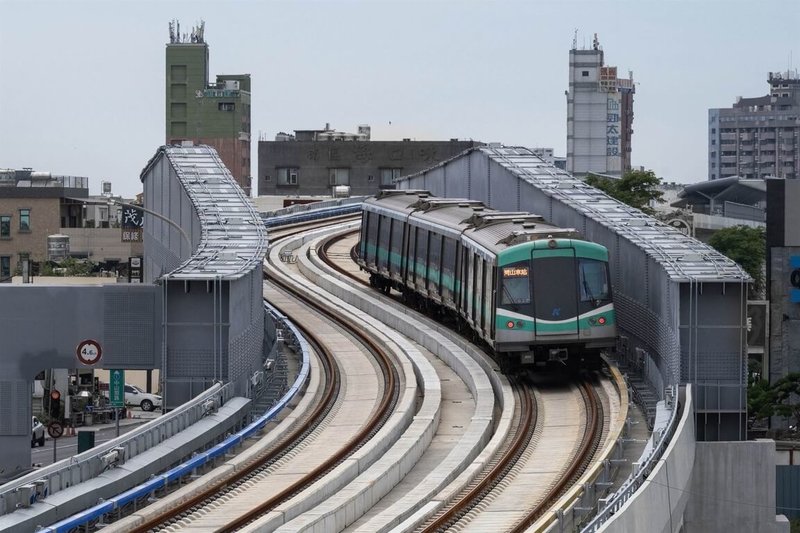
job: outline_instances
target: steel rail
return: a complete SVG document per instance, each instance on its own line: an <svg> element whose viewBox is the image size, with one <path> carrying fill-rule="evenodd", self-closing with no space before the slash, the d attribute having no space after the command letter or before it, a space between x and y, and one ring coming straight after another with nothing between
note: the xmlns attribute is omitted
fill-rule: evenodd
<svg viewBox="0 0 800 533"><path fill-rule="evenodd" d="M340 372L331 352L320 345L314 334L297 323L296 325L320 356L326 378L322 397L313 411L287 435L265 454L257 458L241 469L208 485L204 490L169 510L150 517L147 521L136 526L132 531L140 533L160 528L177 517L215 499L223 490L236 488L253 474L279 459L319 424L334 404L341 382ZM281 313L286 314L278 305L272 303Z"/></svg>
<svg viewBox="0 0 800 533"><path fill-rule="evenodd" d="M521 384L514 379L510 379L514 388L521 400L520 407L520 420L518 428L510 444L497 461L478 477L479 481L468 489L454 502L445 510L437 515L421 530L426 533L445 530L452 526L483 499L507 474L517 461L530 441L536 426L538 418L538 412L531 388Z"/></svg>
<svg viewBox="0 0 800 533"><path fill-rule="evenodd" d="M234 531L256 520L295 495L301 492L328 473L367 442L383 425L390 415L399 393L399 381L394 362L385 349L363 332L362 328L352 320L316 304L310 296L275 279L270 278L299 299L313 307L356 337L374 356L384 375L385 385L381 402L364 427L342 447L321 464L305 475L301 479L274 496L266 500L250 511L232 520L221 529L221 531Z"/></svg>
<svg viewBox="0 0 800 533"><path fill-rule="evenodd" d="M587 424L577 452L568 469L539 505L529 511L526 515L511 531L515 533L521 533L525 531L555 503L560 495L572 485L589 465L600 441L602 433L602 407L600 399L596 391L586 378L579 385L587 411Z"/></svg>

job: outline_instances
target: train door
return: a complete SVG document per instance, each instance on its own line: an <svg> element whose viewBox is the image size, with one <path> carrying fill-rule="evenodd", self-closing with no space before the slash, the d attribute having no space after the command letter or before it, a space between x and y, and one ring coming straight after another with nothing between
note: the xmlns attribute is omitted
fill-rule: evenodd
<svg viewBox="0 0 800 533"><path fill-rule="evenodd" d="M558 335L569 335L578 333L578 324L576 319L578 312L576 260L574 248L559 248L555 249L532 250L532 261L533 299L534 304L535 328L537 336Z"/></svg>

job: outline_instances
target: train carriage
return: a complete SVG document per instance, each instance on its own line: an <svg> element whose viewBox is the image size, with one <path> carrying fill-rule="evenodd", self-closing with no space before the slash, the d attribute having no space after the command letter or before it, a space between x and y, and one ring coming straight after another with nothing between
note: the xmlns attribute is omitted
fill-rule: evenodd
<svg viewBox="0 0 800 533"><path fill-rule="evenodd" d="M592 367L599 364L599 352L614 346L616 334L614 309L612 304L607 250L599 245L581 240L575 230L553 227L537 215L494 211L472 200L434 198L426 191L385 191L364 203L358 256L361 267L370 272L371 285L386 292L391 288L399 290L407 301L415 306L448 314L491 347L504 367L556 361L571 365Z"/></svg>

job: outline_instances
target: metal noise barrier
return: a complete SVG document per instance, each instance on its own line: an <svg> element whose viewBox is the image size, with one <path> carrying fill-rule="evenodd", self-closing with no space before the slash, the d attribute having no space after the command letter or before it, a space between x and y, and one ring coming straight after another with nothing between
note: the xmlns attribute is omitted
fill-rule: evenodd
<svg viewBox="0 0 800 533"><path fill-rule="evenodd" d="M291 339L285 339L300 347L302 351L302 364L299 374L290 388L277 404L252 423L205 452L198 453L185 462L139 485L84 511L62 520L48 527L39 529L37 533L66 533L97 520L101 521L105 515L121 509L128 504L151 496L158 490L186 476L192 475L197 469L221 456L261 430L297 395L310 372L310 348L305 339L287 317L265 302L265 310L278 320Z"/></svg>

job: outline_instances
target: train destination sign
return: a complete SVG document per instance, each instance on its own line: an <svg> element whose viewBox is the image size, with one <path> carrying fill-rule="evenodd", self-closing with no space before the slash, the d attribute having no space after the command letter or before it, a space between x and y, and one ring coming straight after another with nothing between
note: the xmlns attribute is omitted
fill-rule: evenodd
<svg viewBox="0 0 800 533"><path fill-rule="evenodd" d="M503 274L505 278L514 277L528 277L528 267L503 267Z"/></svg>

